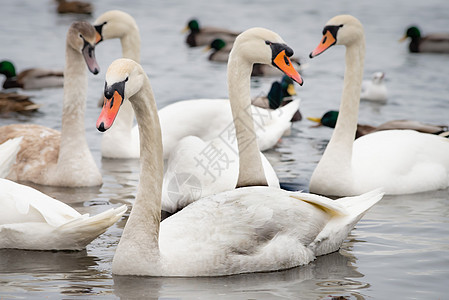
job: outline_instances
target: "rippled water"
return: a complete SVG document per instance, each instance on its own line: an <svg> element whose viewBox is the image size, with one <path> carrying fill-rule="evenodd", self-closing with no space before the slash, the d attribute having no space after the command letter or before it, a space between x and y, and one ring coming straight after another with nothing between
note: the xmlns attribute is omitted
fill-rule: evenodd
<svg viewBox="0 0 449 300"><path fill-rule="evenodd" d="M63 69L66 30L73 21L82 17L91 22L102 13L111 9L121 9L134 16L140 28L142 39L142 64L149 76L160 108L179 100L197 98L219 98L227 96L226 65L208 62L202 49L186 48L181 30L189 18L196 15L202 23L240 30L255 26L267 27L279 33L309 67L303 73L305 84L296 89L302 100L301 109L303 116L321 116L326 110L338 108L342 87L344 67L344 48L338 47L310 61L307 54L320 42L322 26L335 14L349 13L359 18L365 26L367 47L365 77L378 70L385 71L390 100L386 105L377 105L361 102L359 123L378 124L392 119L409 118L436 124L448 124L449 100L449 55L409 54L406 45L397 42L410 23L420 24L423 32L447 31L449 4L446 0L412 1L239 1L117 1L94 0L95 12L92 17L60 16L56 14L54 1L30 1L2 1L1 59L10 58L19 70L34 66ZM215 278L118 278L111 275L111 261L126 219L120 221L81 252L47 252L12 250L0 250L0 299L82 298L169 299L336 299L340 296L349 299L446 299L449 291L449 191L443 190L407 196L387 196L360 221L339 252L320 257L309 265L281 272L253 274ZM101 135L94 127L100 110L96 106L104 84L104 74L109 64L121 55L120 42L107 40L96 48L97 59L102 69L98 76L90 75L86 119L88 142L104 176L104 184L101 188L69 189L38 187L42 191L69 204L82 213L94 214L122 203L132 206L138 180L138 162L134 160L102 160L99 149ZM266 153L282 180L307 191L310 176L332 133L330 128L312 128L307 119L294 124L291 136L284 138L276 148ZM44 105L38 113L27 115L10 114L0 117L0 125L22 122L36 123L59 129L62 100L62 88L28 92L36 102ZM253 96L266 92L274 78L257 78L252 81Z"/></svg>

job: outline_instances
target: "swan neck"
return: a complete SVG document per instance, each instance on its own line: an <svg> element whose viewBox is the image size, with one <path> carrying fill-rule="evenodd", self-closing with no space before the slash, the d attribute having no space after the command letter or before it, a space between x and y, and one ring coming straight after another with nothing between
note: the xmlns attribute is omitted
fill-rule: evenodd
<svg viewBox="0 0 449 300"><path fill-rule="evenodd" d="M145 257L145 261L153 261L157 263L159 259L159 249L158 245L159 229L161 218L161 196L163 172L163 159L162 142L160 126L156 105L148 78L145 75L145 82L141 90L130 99L134 109L139 128L140 142L140 178L135 202L130 215L123 232L116 254L120 258L130 257L132 261L133 250Z"/></svg>
<svg viewBox="0 0 449 300"><path fill-rule="evenodd" d="M359 42L346 47L346 66L345 70L343 91L339 110L339 114L333 134L329 143L323 156L330 152L337 154L339 159L335 160L343 164L350 164L352 157L352 150L357 128L359 106L364 64L365 47L364 38Z"/></svg>
<svg viewBox="0 0 449 300"><path fill-rule="evenodd" d="M140 63L140 48L141 43L139 31L137 28L132 29L134 30L129 30L126 34L121 37L120 40L122 48L122 55L124 58L128 58L133 60L138 63Z"/></svg>
<svg viewBox="0 0 449 300"><path fill-rule="evenodd" d="M87 77L87 69L82 54L67 45L66 50L66 56L64 72L64 82L63 103L62 122L60 146L58 161L58 165L62 162L71 159L75 155L83 156L90 153L85 135L85 122L84 117L86 105Z"/></svg>
<svg viewBox="0 0 449 300"><path fill-rule="evenodd" d="M237 55L235 51L231 51L228 63L228 86L230 103L233 116L239 153L239 174L237 187L252 186L268 186L264 172L257 140L251 106L250 83L252 64Z"/></svg>

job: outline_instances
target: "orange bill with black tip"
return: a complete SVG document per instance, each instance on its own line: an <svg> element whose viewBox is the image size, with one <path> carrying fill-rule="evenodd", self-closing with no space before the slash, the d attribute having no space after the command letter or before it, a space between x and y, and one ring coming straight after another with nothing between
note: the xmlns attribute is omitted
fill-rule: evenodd
<svg viewBox="0 0 449 300"><path fill-rule="evenodd" d="M96 33L96 37L95 44L97 44L103 40L103 39L100 33L97 31Z"/></svg>
<svg viewBox="0 0 449 300"><path fill-rule="evenodd" d="M110 99L104 97L104 102L102 110L96 124L97 129L101 131L105 131L111 127L117 115L121 105L124 99L116 90L113 95Z"/></svg>
<svg viewBox="0 0 449 300"><path fill-rule="evenodd" d="M273 65L280 69L283 72L293 80L297 82L298 84L303 85L303 80L300 75L297 71L293 66L291 61L289 57L286 55L285 50L280 51L273 60Z"/></svg>
<svg viewBox="0 0 449 300"><path fill-rule="evenodd" d="M327 30L323 36L320 43L310 54L310 58L312 58L320 54L336 43L336 40L329 30Z"/></svg>

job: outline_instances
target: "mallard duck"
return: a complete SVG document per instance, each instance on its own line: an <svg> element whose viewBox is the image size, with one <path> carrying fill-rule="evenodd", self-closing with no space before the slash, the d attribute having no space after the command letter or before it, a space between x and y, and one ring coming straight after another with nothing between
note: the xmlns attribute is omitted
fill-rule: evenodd
<svg viewBox="0 0 449 300"><path fill-rule="evenodd" d="M444 125L435 125L423 123L417 121L409 120L392 120L377 126L357 124L356 139L362 136L370 133L384 130L388 130L407 129L414 130L425 133L440 135L444 135L448 130L448 126ZM321 118L307 117L308 120L318 123L317 127L322 125L331 128L335 128L338 117L338 111L327 111Z"/></svg>
<svg viewBox="0 0 449 300"><path fill-rule="evenodd" d="M331 138L320 160L311 177L309 188L310 192L324 195L341 196L357 195L370 190L380 187L388 194L409 194L448 188L449 184L449 140L440 136L422 133L414 130L384 130L371 133L354 140L356 132L365 53L365 36L363 26L357 18L349 15L339 15L329 20L322 31L323 36L320 43L310 55L311 59L335 45L342 45L346 47L346 63L339 115Z"/></svg>
<svg viewBox="0 0 449 300"><path fill-rule="evenodd" d="M186 28L185 27L184 31L190 31L186 39L186 42L190 47L203 46L209 45L214 39L219 38L227 42L233 42L238 35L240 33L223 28L213 27L208 26L204 27L200 27L198 19L192 19L188 21Z"/></svg>
<svg viewBox="0 0 449 300"><path fill-rule="evenodd" d="M24 70L17 74L13 63L9 61L5 60L0 62L0 74L6 75L6 79L3 83L3 89L14 88L21 88L26 90L47 88L58 87L62 87L64 82L63 71L54 70L38 68L31 68Z"/></svg>
<svg viewBox="0 0 449 300"><path fill-rule="evenodd" d="M93 7L91 3L80 1L72 1L60 0L56 0L58 3L57 12L60 14L70 13L81 14L92 14L93 11Z"/></svg>
<svg viewBox="0 0 449 300"><path fill-rule="evenodd" d="M296 91L293 82L289 76L283 75L281 81L274 81L271 86L270 90L266 96L259 96L252 99L252 105L267 109L276 109L287 104L288 103L293 100L294 96L296 95ZM299 121L302 119L302 115L298 109L292 118L291 122Z"/></svg>
<svg viewBox="0 0 449 300"><path fill-rule="evenodd" d="M14 92L0 92L0 113L11 112L32 111L36 111L41 105L35 103L30 100L30 96L16 93Z"/></svg>
<svg viewBox="0 0 449 300"><path fill-rule="evenodd" d="M434 33L423 36L421 36L421 33L417 26L410 26L406 31L405 35L399 40L404 42L407 38L411 38L409 46L409 51L413 53L427 52L440 53L449 53L449 33Z"/></svg>
<svg viewBox="0 0 449 300"><path fill-rule="evenodd" d="M385 72L374 72L371 80L364 80L362 83L361 92L360 96L361 100L367 100L376 102L380 102L382 103L387 101L387 89L383 81L385 76Z"/></svg>
<svg viewBox="0 0 449 300"><path fill-rule="evenodd" d="M238 188L199 199L161 222L161 191L164 168L161 132L156 104L148 77L142 67L132 60L121 58L113 62L106 73L104 93L105 103L96 124L98 130L104 132L111 127L123 101L130 101L133 106L141 135L141 171L137 195L114 255L112 263L112 274L119 275L195 277L200 276L220 276L245 273L277 271L310 263L318 256L337 251L356 224L369 209L382 199L383 193L377 190L363 195L335 200L312 194L292 192L266 186L264 173L260 171L261 165L257 144L253 130L243 130L237 137L240 155L250 154L251 165L240 165ZM261 28L252 28L238 36L246 56L263 63L272 63L272 57L280 58L276 63L283 63L287 56L277 51L293 52L277 34ZM252 116L234 102L231 107L235 120L241 120L241 126L251 126ZM249 83L250 69L245 75L245 83ZM234 83L230 83L229 90L235 89ZM298 74L296 80L302 81ZM292 76L297 75L289 71Z"/></svg>

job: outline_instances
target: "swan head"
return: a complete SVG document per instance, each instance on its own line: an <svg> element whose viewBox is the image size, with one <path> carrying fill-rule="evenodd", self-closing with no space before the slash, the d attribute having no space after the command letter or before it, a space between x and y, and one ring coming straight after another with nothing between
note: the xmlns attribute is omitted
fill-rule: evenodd
<svg viewBox="0 0 449 300"><path fill-rule="evenodd" d="M67 46L72 48L76 51L82 54L89 70L91 72L94 74L98 74L100 69L95 57L95 50L96 32L93 26L87 22L83 21L78 21L71 24L67 34Z"/></svg>
<svg viewBox="0 0 449 300"><path fill-rule="evenodd" d="M300 75L294 68L290 59L294 52L277 33L264 28L256 27L247 30L237 36L230 54L230 61L232 56L238 56L253 64L258 63L271 65L279 69L299 84L302 85L303 81Z"/></svg>
<svg viewBox="0 0 449 300"><path fill-rule="evenodd" d="M385 76L385 73L383 72L375 72L372 77L372 80L373 84L382 84L383 80Z"/></svg>
<svg viewBox="0 0 449 300"><path fill-rule="evenodd" d="M323 30L323 36L319 45L310 54L310 59L322 53L329 48L334 45L340 45L349 46L360 41L364 39L364 31L363 26L358 19L350 15L338 15L329 20L326 24Z"/></svg>
<svg viewBox="0 0 449 300"><path fill-rule="evenodd" d="M111 127L123 102L127 99L129 100L133 96L142 88L146 74L140 65L131 59L122 58L113 61L107 70L104 91L104 101L102 110L96 124L98 130L103 132Z"/></svg>
<svg viewBox="0 0 449 300"><path fill-rule="evenodd" d="M96 31L96 42L97 44L104 40L117 38L121 38L126 35L129 31L134 30L138 31L138 27L133 17L127 13L119 10L111 10L104 13L96 19L93 25Z"/></svg>

